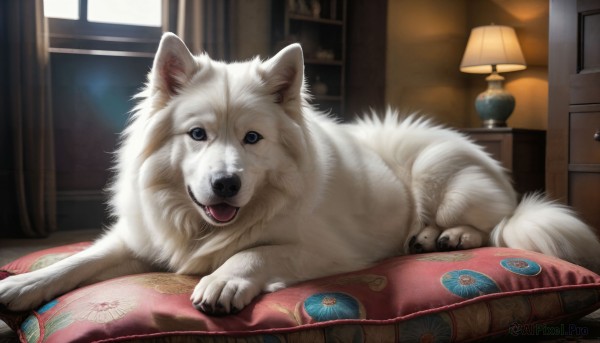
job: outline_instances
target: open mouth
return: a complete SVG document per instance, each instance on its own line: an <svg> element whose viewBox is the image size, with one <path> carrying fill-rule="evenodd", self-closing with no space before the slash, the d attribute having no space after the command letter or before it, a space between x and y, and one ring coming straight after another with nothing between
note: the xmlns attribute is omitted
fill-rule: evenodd
<svg viewBox="0 0 600 343"><path fill-rule="evenodd" d="M199 202L194 195L190 187L188 185L187 189L190 196L193 201L204 210L204 213L213 221L219 224L226 224L232 222L236 217L239 211L239 207L235 207L226 203L222 203L211 205L205 205Z"/></svg>

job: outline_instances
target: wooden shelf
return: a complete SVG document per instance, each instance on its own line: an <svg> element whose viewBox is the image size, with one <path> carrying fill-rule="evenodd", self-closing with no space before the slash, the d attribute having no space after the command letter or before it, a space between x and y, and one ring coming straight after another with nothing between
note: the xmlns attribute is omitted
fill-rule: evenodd
<svg viewBox="0 0 600 343"><path fill-rule="evenodd" d="M341 96L337 95L313 95L313 98L318 101L342 101L343 99Z"/></svg>
<svg viewBox="0 0 600 343"><path fill-rule="evenodd" d="M322 65L339 66L343 66L344 62L340 60L328 60L312 58L305 59L305 64Z"/></svg>
<svg viewBox="0 0 600 343"><path fill-rule="evenodd" d="M346 40L347 0L320 0L321 10L319 17L299 14L289 7L289 1L272 1L272 38L274 50L278 50L283 46L296 42L302 45L305 56L305 76L306 82L311 90L317 82L325 85L327 90L326 95L313 95L310 102L321 110L330 110L340 118L344 117L346 97ZM329 59L321 59L316 56L323 56L332 57Z"/></svg>
<svg viewBox="0 0 600 343"><path fill-rule="evenodd" d="M290 20L294 20L312 22L321 24L334 25L343 26L344 24L343 20L338 20L322 18L317 18L309 16L302 15L296 14L290 14L289 17Z"/></svg>
<svg viewBox="0 0 600 343"><path fill-rule="evenodd" d="M305 65L306 64L326 65L335 66L340 66L340 67L344 65L344 62L339 60L324 60L316 58L308 58L304 60Z"/></svg>

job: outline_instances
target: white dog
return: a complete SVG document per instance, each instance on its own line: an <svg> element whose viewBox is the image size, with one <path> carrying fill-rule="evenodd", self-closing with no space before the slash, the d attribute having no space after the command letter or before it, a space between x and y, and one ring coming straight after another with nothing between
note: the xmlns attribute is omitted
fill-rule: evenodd
<svg viewBox="0 0 600 343"><path fill-rule="evenodd" d="M28 310L78 286L117 276L154 270L204 275L190 298L196 308L210 314L224 314L239 311L261 292L271 292L300 281L365 268L386 257L414 252L475 248L485 245L507 246L538 251L592 267L600 246L592 230L563 207L534 196L525 197L519 205L509 179L498 163L458 132L432 125L429 121L412 117L402 120L391 110L380 119L374 114L353 124L342 125L313 110L308 104L304 84L302 51L299 45L291 45L269 60L227 64L211 60L207 55L193 56L175 34L164 34L146 88L124 135L118 154L111 204L115 221L105 235L86 250L39 271L9 277L0 283L0 302L13 310Z"/></svg>

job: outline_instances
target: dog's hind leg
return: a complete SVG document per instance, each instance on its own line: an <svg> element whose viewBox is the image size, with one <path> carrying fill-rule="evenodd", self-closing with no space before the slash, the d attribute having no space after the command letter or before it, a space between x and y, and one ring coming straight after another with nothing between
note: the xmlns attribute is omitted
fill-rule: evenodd
<svg viewBox="0 0 600 343"><path fill-rule="evenodd" d="M436 239L436 244L427 244L420 239L422 234L416 235L416 243L428 248L421 252L441 251L476 248L488 244L488 236L491 231L502 219L511 214L516 206L516 198L512 189L506 187L495 177L479 166L469 166L455 172L440 185L431 189L434 196L429 198L421 197L427 203L423 207L428 208L433 215L432 225L440 229L441 233Z"/></svg>
<svg viewBox="0 0 600 343"><path fill-rule="evenodd" d="M494 227L504 218L512 214L516 205L516 201L512 189L505 189L492 177L479 166L471 166L460 171L449 182L436 214L436 223L441 227L445 228L437 240L437 250L445 251L451 250L477 248L488 244L489 234Z"/></svg>
<svg viewBox="0 0 600 343"><path fill-rule="evenodd" d="M0 282L0 303L12 311L21 311L33 309L44 302L84 284L95 282L115 276L138 273L148 269L147 265L136 259L116 233L111 231L87 249L49 266L32 272L8 277Z"/></svg>

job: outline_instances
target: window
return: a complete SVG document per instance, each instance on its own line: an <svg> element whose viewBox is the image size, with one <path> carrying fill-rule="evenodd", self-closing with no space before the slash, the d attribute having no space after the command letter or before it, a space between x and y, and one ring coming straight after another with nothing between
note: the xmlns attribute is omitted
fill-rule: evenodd
<svg viewBox="0 0 600 343"><path fill-rule="evenodd" d="M63 19L78 20L79 18L79 0L44 0L44 14L46 17Z"/></svg>
<svg viewBox="0 0 600 343"><path fill-rule="evenodd" d="M166 26L165 11L172 1L164 0L44 0L44 13L49 23L51 52L133 56L152 56L156 49L160 37Z"/></svg>
<svg viewBox="0 0 600 343"><path fill-rule="evenodd" d="M121 0L88 0L87 17L90 22L97 22L133 25L155 27L161 27L162 23L161 18L161 0L129 0L125 1Z"/></svg>

